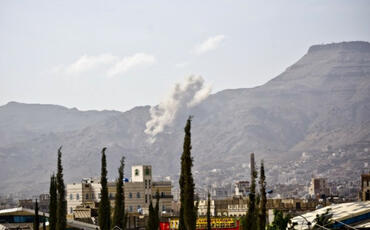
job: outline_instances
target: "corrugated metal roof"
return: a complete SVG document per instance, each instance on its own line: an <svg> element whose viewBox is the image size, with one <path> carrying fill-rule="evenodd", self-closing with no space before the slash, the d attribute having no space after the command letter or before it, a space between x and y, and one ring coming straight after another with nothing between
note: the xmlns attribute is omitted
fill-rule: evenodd
<svg viewBox="0 0 370 230"><path fill-rule="evenodd" d="M361 215L368 213L370 213L370 201L366 201L364 202L352 202L339 204L335 204L321 208L311 212L304 214L301 216L297 216L292 219L292 223L293 222L299 223L298 224L297 228L300 229L308 229L307 222L308 221L312 223L314 219L315 219L317 214L321 214L325 213L327 209L331 209L331 213L333 214L332 219L332 220L337 221L342 221Z"/></svg>

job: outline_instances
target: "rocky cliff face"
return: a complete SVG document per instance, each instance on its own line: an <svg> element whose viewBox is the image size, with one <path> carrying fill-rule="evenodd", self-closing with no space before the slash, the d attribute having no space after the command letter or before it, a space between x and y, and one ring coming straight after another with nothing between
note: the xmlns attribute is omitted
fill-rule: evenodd
<svg viewBox="0 0 370 230"><path fill-rule="evenodd" d="M0 191L4 193L13 191L34 192L47 191L49 175L56 169L56 151L59 146L63 145L66 182L78 181L83 177L99 175L100 161L100 151L103 146L108 146L107 154L110 179L115 178L119 160L123 153L127 158L127 176L131 164L152 164L154 174L163 176L168 175L176 175L179 171L179 162L183 138L183 128L188 115L194 115L192 133L195 174L198 179L203 178L209 170L214 168L239 170L249 161L248 154L254 150L257 158L265 158L270 165L288 159L294 159L304 151L313 151L331 146L336 147L358 143L370 143L370 42L345 42L341 43L312 46L302 58L277 77L263 85L255 88L225 90L212 95L204 101L176 118L173 125L157 136L157 141L152 144L146 141L145 124L150 118L149 107L136 107L124 113L112 111L92 111L84 112L52 105L32 105L12 103L0 107Z"/></svg>

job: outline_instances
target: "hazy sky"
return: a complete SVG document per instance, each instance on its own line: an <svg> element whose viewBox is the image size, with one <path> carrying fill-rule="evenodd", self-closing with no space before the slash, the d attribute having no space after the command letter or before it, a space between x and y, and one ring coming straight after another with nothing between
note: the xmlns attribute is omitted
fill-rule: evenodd
<svg viewBox="0 0 370 230"><path fill-rule="evenodd" d="M370 1L311 0L282 1L278 0L266 1L227 0L193 1L158 0L148 1L92 1L50 1L27 1L1 0L0 8L0 105L13 101L36 103L58 104L83 110L92 109L112 109L124 111L138 105L154 105L159 103L176 82L180 82L190 74L201 75L212 88L213 93L224 89L253 87L264 83L279 74L305 54L310 45L316 44L356 40L370 41Z"/></svg>

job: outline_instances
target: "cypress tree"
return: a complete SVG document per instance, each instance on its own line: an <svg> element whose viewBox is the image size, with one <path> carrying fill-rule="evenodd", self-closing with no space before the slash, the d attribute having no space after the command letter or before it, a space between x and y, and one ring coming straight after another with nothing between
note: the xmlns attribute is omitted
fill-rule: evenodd
<svg viewBox="0 0 370 230"><path fill-rule="evenodd" d="M179 225L178 230L186 230L184 218L184 195L184 187L185 181L184 174L184 168L185 167L181 166L181 171L179 180L180 192L180 203L179 220Z"/></svg>
<svg viewBox="0 0 370 230"><path fill-rule="evenodd" d="M34 211L35 217L34 215L33 228L34 230L38 230L39 229L40 221L38 211L39 210L38 205L37 199L36 199Z"/></svg>
<svg viewBox="0 0 370 230"><path fill-rule="evenodd" d="M43 230L46 230L46 218L45 220L46 216L45 218L45 213L43 213Z"/></svg>
<svg viewBox="0 0 370 230"><path fill-rule="evenodd" d="M284 217L284 216L283 212L278 210L274 210L274 218L273 222L269 225L267 229L270 230L286 230L288 226L288 225L291 221L291 217L289 214Z"/></svg>
<svg viewBox="0 0 370 230"><path fill-rule="evenodd" d="M154 211L155 209L155 214L154 212L155 216L154 215L155 219L154 225L155 229L158 229L160 224L160 216L159 205L160 197L158 189L156 192L156 205Z"/></svg>
<svg viewBox="0 0 370 230"><path fill-rule="evenodd" d="M124 174L125 158L123 155L120 162L120 166L118 170L118 174L119 174L116 184L116 188L115 205L113 219L113 227L117 226L121 229L125 229L125 205L124 188L124 184L123 182L124 178Z"/></svg>
<svg viewBox="0 0 370 230"><path fill-rule="evenodd" d="M256 181L257 173L255 169L254 154L255 153L251 153L251 158L250 162L251 168L251 183L249 196L248 205L248 209L246 215L244 229L247 230L256 230L258 226L257 224L257 220L258 216L256 212Z"/></svg>
<svg viewBox="0 0 370 230"><path fill-rule="evenodd" d="M102 153L101 168L101 198L99 206L99 213L98 220L100 228L100 230L110 230L110 202L108 198L107 176L106 161L106 154L105 156L106 147L104 147L101 152Z"/></svg>
<svg viewBox="0 0 370 230"><path fill-rule="evenodd" d="M146 230L158 230L155 227L155 221L156 223L155 216L155 211L153 207L152 200L150 200L149 209L149 214L147 223L146 228Z"/></svg>
<svg viewBox="0 0 370 230"><path fill-rule="evenodd" d="M58 199L57 206L57 215L56 226L56 230L65 230L66 228L66 221L67 203L65 197L65 188L63 176L63 170L61 158L62 157L61 146L58 150L57 172L56 180L57 188L57 201Z"/></svg>
<svg viewBox="0 0 370 230"><path fill-rule="evenodd" d="M266 185L265 178L264 163L262 159L261 163L260 174L260 178L259 182L260 186L260 197L261 195L260 204L260 210L259 225L259 229L261 230L265 230L266 228L266 211L267 213L266 206L267 201L266 194Z"/></svg>
<svg viewBox="0 0 370 230"><path fill-rule="evenodd" d="M181 158L181 172L179 184L180 184L180 203L181 201L180 211L179 230L184 230L182 229L191 230L196 230L196 209L194 205L194 187L195 187L192 175L191 169L193 164L193 160L191 156L191 121L192 117L189 116L184 130L185 134L183 148L183 152Z"/></svg>
<svg viewBox="0 0 370 230"><path fill-rule="evenodd" d="M49 193L50 197L49 210L49 229L52 230L56 230L57 209L57 187L55 175L53 174L50 179L50 186Z"/></svg>
<svg viewBox="0 0 370 230"><path fill-rule="evenodd" d="M210 205L211 207L210 193L208 192L207 208L207 230L211 230L211 216Z"/></svg>

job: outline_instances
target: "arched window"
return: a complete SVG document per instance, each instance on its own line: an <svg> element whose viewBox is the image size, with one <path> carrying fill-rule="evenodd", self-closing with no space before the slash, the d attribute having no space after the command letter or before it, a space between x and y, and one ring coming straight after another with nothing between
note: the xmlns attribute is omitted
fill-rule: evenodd
<svg viewBox="0 0 370 230"><path fill-rule="evenodd" d="M129 198L132 198L132 193L130 191L129 196Z"/></svg>
<svg viewBox="0 0 370 230"><path fill-rule="evenodd" d="M76 196L76 200L79 200L79 193L77 193Z"/></svg>
<svg viewBox="0 0 370 230"><path fill-rule="evenodd" d="M140 198L140 192L137 192L136 197L139 198Z"/></svg>
<svg viewBox="0 0 370 230"><path fill-rule="evenodd" d="M89 199L89 195L90 194L86 193L85 198L88 199Z"/></svg>
<svg viewBox="0 0 370 230"><path fill-rule="evenodd" d="M73 194L70 194L70 200L73 200Z"/></svg>

